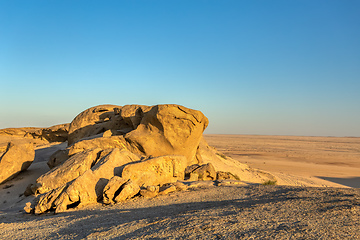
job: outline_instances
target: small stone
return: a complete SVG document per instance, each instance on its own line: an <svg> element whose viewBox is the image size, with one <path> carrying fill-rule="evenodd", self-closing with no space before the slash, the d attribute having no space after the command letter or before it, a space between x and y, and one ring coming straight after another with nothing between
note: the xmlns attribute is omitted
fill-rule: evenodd
<svg viewBox="0 0 360 240"><path fill-rule="evenodd" d="M184 191L188 189L188 186L183 183L179 181L173 183L172 184L176 187L177 191Z"/></svg>
<svg viewBox="0 0 360 240"><path fill-rule="evenodd" d="M111 137L113 135L111 130L108 130L103 133L103 137Z"/></svg>
<svg viewBox="0 0 360 240"><path fill-rule="evenodd" d="M163 190L160 192L159 191L159 195L164 195L168 194L172 192L175 192L177 190L175 186L174 185L170 185L168 186Z"/></svg>
<svg viewBox="0 0 360 240"><path fill-rule="evenodd" d="M29 214L33 212L33 208L31 206L31 202L27 202L25 207L24 208L25 212Z"/></svg>
<svg viewBox="0 0 360 240"><path fill-rule="evenodd" d="M140 195L146 198L152 198L157 196L159 192L159 186L148 186L144 189L141 189L140 191Z"/></svg>
<svg viewBox="0 0 360 240"><path fill-rule="evenodd" d="M117 203L133 197L140 192L140 188L136 183L131 180L129 180L129 181L125 183L119 195L115 197L114 201Z"/></svg>

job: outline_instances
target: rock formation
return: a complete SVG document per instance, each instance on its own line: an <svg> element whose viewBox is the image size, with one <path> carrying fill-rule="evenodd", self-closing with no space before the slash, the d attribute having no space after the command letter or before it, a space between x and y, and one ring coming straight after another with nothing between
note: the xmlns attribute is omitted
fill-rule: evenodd
<svg viewBox="0 0 360 240"><path fill-rule="evenodd" d="M253 174L248 167L222 158L215 149L210 148L201 136L208 124L208 120L201 112L177 105L166 104L153 106L131 105L122 106L110 105L103 105L90 108L77 115L69 125L67 149L56 152L50 158L48 164L51 170L37 179L35 183L29 186L25 193L38 195L32 208L27 204L26 211L38 214L54 209L56 213L65 211L68 207L81 206L91 203L102 202L106 204L113 204L136 196L153 197L159 194L165 194L173 191L187 189L186 185L181 182L185 179L194 180L209 180L238 178L236 174L240 174L246 178ZM235 169L234 175L229 172Z"/></svg>
<svg viewBox="0 0 360 240"><path fill-rule="evenodd" d="M6 150L2 155L0 153L0 184L9 180L13 178L22 171L26 170L30 166L34 159L35 153L34 149L32 144L22 144L16 145L18 144L9 143Z"/></svg>
<svg viewBox="0 0 360 240"><path fill-rule="evenodd" d="M47 128L35 128L31 127L19 128L12 128L0 129L0 135L5 135L29 138L45 140L49 142L63 142L67 141L68 135L69 124L59 124L61 125L57 125Z"/></svg>

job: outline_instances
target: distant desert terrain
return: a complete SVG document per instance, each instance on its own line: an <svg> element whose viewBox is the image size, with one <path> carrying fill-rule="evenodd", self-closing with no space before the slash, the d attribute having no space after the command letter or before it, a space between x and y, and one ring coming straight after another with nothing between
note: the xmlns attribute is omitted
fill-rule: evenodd
<svg viewBox="0 0 360 240"><path fill-rule="evenodd" d="M271 136L249 135L204 135L207 142L224 154L250 166L250 167L267 171L273 174L293 175L311 179L326 186L341 187L360 187L360 138L350 137L312 137L290 136Z"/></svg>

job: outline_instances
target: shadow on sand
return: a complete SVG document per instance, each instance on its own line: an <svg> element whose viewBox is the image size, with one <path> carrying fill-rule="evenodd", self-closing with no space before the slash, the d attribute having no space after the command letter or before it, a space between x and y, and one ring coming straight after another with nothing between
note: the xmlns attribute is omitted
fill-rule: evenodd
<svg viewBox="0 0 360 240"><path fill-rule="evenodd" d="M272 220L277 213L278 218L284 214L290 218L289 223L285 226L305 233L308 227L301 225L299 221L290 217L298 214L290 214L293 207L300 211L309 211L308 207L312 206L311 212L323 213L329 210L348 208L359 204L352 200L359 195L356 189L310 188L275 186L250 186L246 187L226 187L217 189L220 193L206 199L201 198L178 203L175 196L159 197L157 201L159 205L154 205L151 199L140 199L113 206L99 206L93 209L89 208L76 211L68 211L55 216L52 212L38 216L20 213L17 217L0 218L4 223L18 223L17 228L22 230L24 226L31 225L44 230L42 235L38 236L27 228L28 238L46 238L50 239L69 238L105 239L109 238L126 239L144 236L154 239L167 238L174 234L180 238L185 238L190 234L200 237L208 231L212 231L212 238L229 239L241 238L268 228L275 233L279 233L281 225L275 224ZM244 224L243 219L259 222L266 225L241 228ZM202 194L199 189L185 194L195 197ZM227 227L227 232L223 232L218 226L220 223ZM219 195L228 197L230 199L218 200ZM294 206L305 206L302 210ZM282 213L288 209L290 212Z"/></svg>
<svg viewBox="0 0 360 240"><path fill-rule="evenodd" d="M344 178L340 178L328 177L316 176L319 178L336 183L344 185L349 187L356 188L360 188L360 177Z"/></svg>

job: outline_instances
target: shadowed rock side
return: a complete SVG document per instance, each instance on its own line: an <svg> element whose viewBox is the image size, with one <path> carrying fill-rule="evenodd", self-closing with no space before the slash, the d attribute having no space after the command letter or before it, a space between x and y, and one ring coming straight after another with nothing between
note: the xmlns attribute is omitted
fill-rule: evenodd
<svg viewBox="0 0 360 240"><path fill-rule="evenodd" d="M31 164L34 160L35 154L34 148L32 144L19 144L9 143L6 150L4 154L0 154L0 184L5 182L13 178L17 175L22 171L26 170Z"/></svg>
<svg viewBox="0 0 360 240"><path fill-rule="evenodd" d="M210 148L201 136L208 124L208 119L199 111L186 108L182 106L169 104L156 106L128 105L123 107L114 105L104 105L93 107L82 112L71 122L69 129L68 148L55 153L51 156L48 165L53 168L47 173L38 178L36 182L28 187L25 194L41 194L35 200L33 208L27 205L26 211L40 214L49 210L53 210L57 213L65 211L69 207L80 206L101 201L107 204L111 204L123 201L139 194L146 197L153 197L159 194L164 194L181 189L186 189L185 185L178 181L193 180L240 179L244 181L259 182L270 179L266 175L250 170L247 166L222 157L215 149Z"/></svg>

